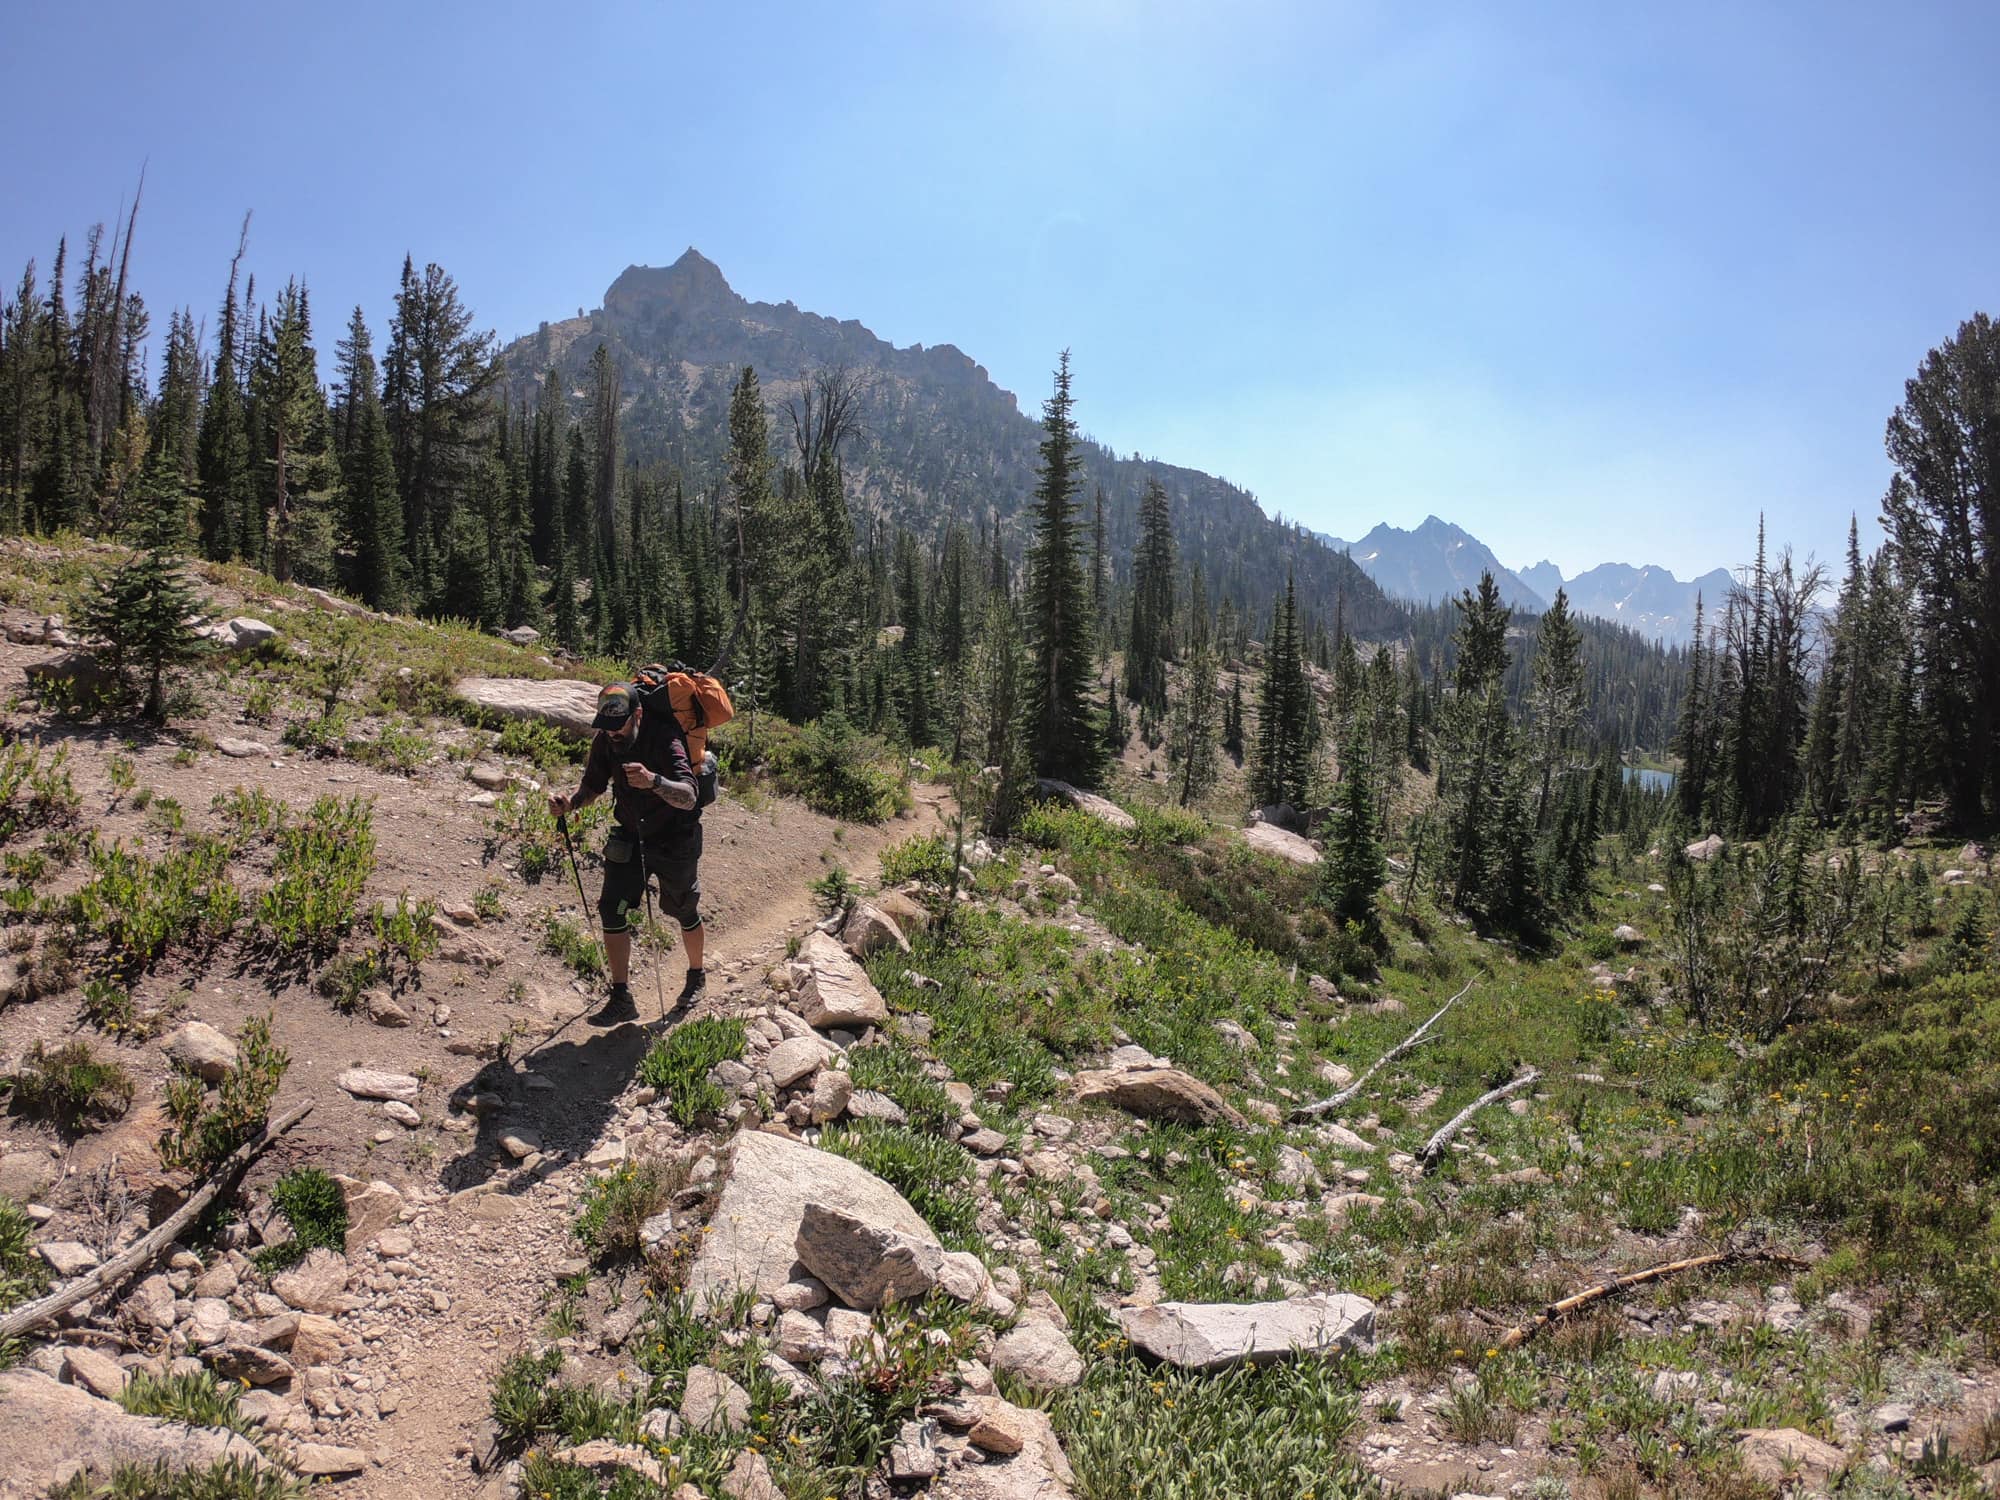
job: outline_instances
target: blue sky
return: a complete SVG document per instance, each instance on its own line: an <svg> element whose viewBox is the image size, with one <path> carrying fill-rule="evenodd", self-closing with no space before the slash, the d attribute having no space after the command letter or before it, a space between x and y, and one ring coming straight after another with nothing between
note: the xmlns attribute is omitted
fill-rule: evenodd
<svg viewBox="0 0 2000 1500"><path fill-rule="evenodd" d="M451 270L482 321L508 337L591 305L627 263L665 264L695 244L747 295L859 320L894 342L957 343L1034 410L1059 349L1073 349L1081 421L1101 441L1224 474L1314 528L1355 537L1380 519L1409 527L1433 511L1473 530L1514 566L1550 556L1569 573L1603 560L1665 563L1683 574L1746 560L1763 509L1774 539L1838 559L1850 510L1870 529L1887 474L1881 428L1919 358L1991 297L2000 224L1990 150L2000 131L2000 9L1984 6L1178 3L1108 0L704 6L660 4L77 5L32 0L10 16L0 127L16 144L0 204L0 276L114 214L147 160L136 274L157 319L180 303L214 318L241 214L254 208L249 264L268 290L294 272L310 282L326 363L339 322L357 301L382 325L405 250Z"/></svg>

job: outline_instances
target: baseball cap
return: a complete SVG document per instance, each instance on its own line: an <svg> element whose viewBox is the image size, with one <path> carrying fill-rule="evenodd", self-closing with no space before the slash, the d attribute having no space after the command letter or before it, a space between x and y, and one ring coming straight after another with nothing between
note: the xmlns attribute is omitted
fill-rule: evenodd
<svg viewBox="0 0 2000 1500"><path fill-rule="evenodd" d="M598 696L596 714L592 722L592 729L615 730L623 726L637 705L637 696L632 686L626 683L613 683L603 688Z"/></svg>

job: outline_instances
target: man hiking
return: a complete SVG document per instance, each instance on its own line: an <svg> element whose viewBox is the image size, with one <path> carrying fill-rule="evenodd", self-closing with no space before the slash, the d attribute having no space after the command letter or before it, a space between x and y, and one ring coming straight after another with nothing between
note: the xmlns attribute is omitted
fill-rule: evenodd
<svg viewBox="0 0 2000 1500"><path fill-rule="evenodd" d="M614 683L601 690L592 727L596 731L578 789L571 795L552 794L548 805L558 818L595 800L609 785L614 799L615 823L604 850L604 880L598 907L610 980L610 996L589 1022L605 1028L639 1019L629 984L633 914L643 905L647 881L656 879L662 914L678 921L689 967L675 1008L691 1002L704 989L704 933L698 909L702 838L696 770L689 757L685 732L662 698L658 712L649 712L632 683Z"/></svg>

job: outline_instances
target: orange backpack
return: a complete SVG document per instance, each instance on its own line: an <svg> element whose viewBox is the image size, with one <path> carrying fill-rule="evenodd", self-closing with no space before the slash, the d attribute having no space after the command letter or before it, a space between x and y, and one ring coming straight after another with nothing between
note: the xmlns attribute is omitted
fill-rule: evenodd
<svg viewBox="0 0 2000 1500"><path fill-rule="evenodd" d="M662 693L684 731L689 757L696 771L700 772L709 729L731 721L734 710L724 683L711 675L654 664L642 668L633 681L642 704L654 702Z"/></svg>

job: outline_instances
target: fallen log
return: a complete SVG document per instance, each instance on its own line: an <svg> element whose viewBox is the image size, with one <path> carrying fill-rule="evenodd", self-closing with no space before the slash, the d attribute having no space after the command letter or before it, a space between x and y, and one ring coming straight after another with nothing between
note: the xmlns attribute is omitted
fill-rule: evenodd
<svg viewBox="0 0 2000 1500"><path fill-rule="evenodd" d="M1294 1109L1290 1117L1294 1122L1316 1117L1340 1108L1357 1096L1378 1071L1393 1060L1417 1046L1436 1023L1471 990L1474 981L1469 982L1412 1033L1380 1058L1349 1086L1326 1098Z"/></svg>
<svg viewBox="0 0 2000 1500"><path fill-rule="evenodd" d="M1506 1332L1497 1342L1498 1349L1509 1350L1519 1347L1551 1324L1576 1312L1629 1289L1693 1270L1746 1261L1770 1261L1793 1265L1805 1264L1795 1258L1775 1251L1733 1249L1660 1263L1642 1270L1607 1279L1548 1305L1532 1318Z"/></svg>
<svg viewBox="0 0 2000 1500"><path fill-rule="evenodd" d="M1541 1076L1540 1071L1532 1067L1508 1083L1490 1090L1468 1105L1431 1136L1418 1154L1418 1160L1425 1173L1434 1170L1451 1138L1480 1110L1537 1081Z"/></svg>
<svg viewBox="0 0 2000 1500"><path fill-rule="evenodd" d="M312 1100L299 1103L230 1155L198 1190L176 1212L123 1253L84 1276L0 1318L0 1344L37 1329L101 1290L118 1284L154 1259L209 1207L216 1197L267 1147L311 1112Z"/></svg>

